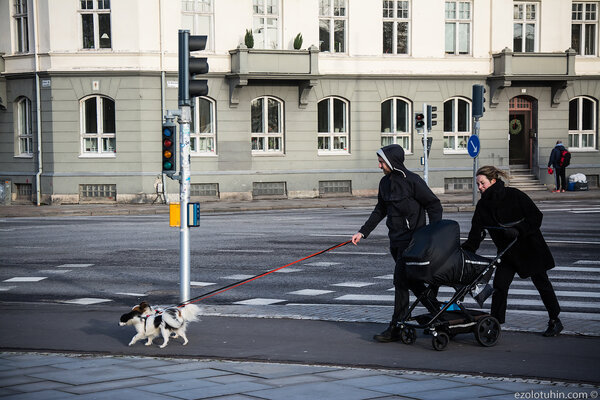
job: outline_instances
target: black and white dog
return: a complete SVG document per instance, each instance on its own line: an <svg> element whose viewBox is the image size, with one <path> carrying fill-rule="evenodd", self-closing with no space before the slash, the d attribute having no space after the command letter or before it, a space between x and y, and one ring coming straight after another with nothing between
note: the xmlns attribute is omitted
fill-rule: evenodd
<svg viewBox="0 0 600 400"><path fill-rule="evenodd" d="M119 326L125 326L130 325L134 326L137 332L128 345L131 346L140 340L147 339L146 347L152 345L153 339L160 335L163 337L163 344L158 347L164 348L168 343L172 332L174 338L181 337L184 339L183 346L188 343L186 332L187 323L197 321L201 310L198 306L191 304L187 304L180 307L171 307L163 309L158 308L154 309L146 302L144 301L138 305L133 307L131 311L121 316Z"/></svg>

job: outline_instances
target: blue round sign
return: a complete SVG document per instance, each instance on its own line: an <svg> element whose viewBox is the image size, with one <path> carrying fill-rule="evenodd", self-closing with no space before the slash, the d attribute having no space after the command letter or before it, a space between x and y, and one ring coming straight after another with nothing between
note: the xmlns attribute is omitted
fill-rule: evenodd
<svg viewBox="0 0 600 400"><path fill-rule="evenodd" d="M468 150L469 155L473 158L477 157L480 151L480 144L479 137L476 135L471 135L469 139L467 144Z"/></svg>

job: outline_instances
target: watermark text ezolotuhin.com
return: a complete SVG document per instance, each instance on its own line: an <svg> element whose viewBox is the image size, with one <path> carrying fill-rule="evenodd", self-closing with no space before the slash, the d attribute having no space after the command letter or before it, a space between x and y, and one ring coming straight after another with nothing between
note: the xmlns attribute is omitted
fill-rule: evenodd
<svg viewBox="0 0 600 400"><path fill-rule="evenodd" d="M514 396L516 400L517 399L594 399L598 398L598 391L594 390L587 392L582 391L566 392L554 390L531 390L524 392L515 392Z"/></svg>

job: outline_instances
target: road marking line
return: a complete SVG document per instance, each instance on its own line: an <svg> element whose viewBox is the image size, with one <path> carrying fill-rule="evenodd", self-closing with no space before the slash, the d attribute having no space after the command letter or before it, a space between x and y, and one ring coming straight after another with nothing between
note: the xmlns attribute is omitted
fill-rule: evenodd
<svg viewBox="0 0 600 400"><path fill-rule="evenodd" d="M333 293L334 293L334 291L326 290L305 289L292 292L288 292L288 294L298 295L309 296L316 296L324 294Z"/></svg>
<svg viewBox="0 0 600 400"><path fill-rule="evenodd" d="M191 281L190 284L192 286L198 286L202 287L214 285L217 283L205 282L195 281Z"/></svg>
<svg viewBox="0 0 600 400"><path fill-rule="evenodd" d="M77 299L61 301L63 303L85 305L97 304L100 303L113 301L111 299L91 298L81 298Z"/></svg>
<svg viewBox="0 0 600 400"><path fill-rule="evenodd" d="M336 262L314 262L310 263L303 264L305 265L319 267L328 267L336 265L340 265L342 263Z"/></svg>
<svg viewBox="0 0 600 400"><path fill-rule="evenodd" d="M295 268L286 268L282 269L275 271L275 273L290 273L303 271L303 269Z"/></svg>
<svg viewBox="0 0 600 400"><path fill-rule="evenodd" d="M148 295L144 293L130 293L118 292L114 294L119 295L130 296L139 297L144 297Z"/></svg>
<svg viewBox="0 0 600 400"><path fill-rule="evenodd" d="M267 250L247 249L220 249L222 250L217 250L218 252L237 253L272 253L275 251L273 250Z"/></svg>
<svg viewBox="0 0 600 400"><path fill-rule="evenodd" d="M239 280L243 280L251 278L255 276L256 275L248 275L238 274L236 275L231 275L223 277L221 278L224 279Z"/></svg>
<svg viewBox="0 0 600 400"><path fill-rule="evenodd" d="M393 274L389 274L385 275L373 277L376 279L393 279Z"/></svg>
<svg viewBox="0 0 600 400"><path fill-rule="evenodd" d="M3 286L5 287L0 286L0 291L8 291L12 289L16 288L16 286Z"/></svg>
<svg viewBox="0 0 600 400"><path fill-rule="evenodd" d="M577 297L596 298L600 298L600 292L587 292L583 293L578 291L561 291L559 290L555 292L558 297ZM539 292L534 288L530 289L526 289L511 288L509 291L509 295L530 295L539 296ZM447 293L454 294L455 292L453 288L449 287L439 287L439 293ZM554 286L558 286L555 283Z"/></svg>
<svg viewBox="0 0 600 400"><path fill-rule="evenodd" d="M62 270L41 270L37 272L48 274L63 274L69 272L71 272L71 270L64 269Z"/></svg>
<svg viewBox="0 0 600 400"><path fill-rule="evenodd" d="M54 267L57 268L84 268L89 267L95 265L93 264L64 264Z"/></svg>
<svg viewBox="0 0 600 400"><path fill-rule="evenodd" d="M553 268L553 270L558 271L562 271L581 272L600 272L600 268L592 267L582 267L562 266L558 266Z"/></svg>
<svg viewBox="0 0 600 400"><path fill-rule="evenodd" d="M344 301L384 301L388 302L390 301L394 301L394 296L386 295L361 295L352 294L348 295L345 295L335 298L335 300Z"/></svg>
<svg viewBox="0 0 600 400"><path fill-rule="evenodd" d="M15 277L2 281L5 282L37 282L48 278L46 277Z"/></svg>
<svg viewBox="0 0 600 400"><path fill-rule="evenodd" d="M575 264L596 264L600 265L600 260L579 260L575 262L573 263Z"/></svg>
<svg viewBox="0 0 600 400"><path fill-rule="evenodd" d="M286 300L279 299L259 298L253 298L255 299L250 299L242 301L235 302L232 304L249 305L267 305L279 303L288 301Z"/></svg>
<svg viewBox="0 0 600 400"><path fill-rule="evenodd" d="M355 288L359 288L372 285L375 283L367 282L343 282L341 283L331 284L331 286L350 287Z"/></svg>
<svg viewBox="0 0 600 400"><path fill-rule="evenodd" d="M342 250L337 253L337 254L342 255L369 255L382 256L386 256L390 254L386 252L358 252L344 251Z"/></svg>

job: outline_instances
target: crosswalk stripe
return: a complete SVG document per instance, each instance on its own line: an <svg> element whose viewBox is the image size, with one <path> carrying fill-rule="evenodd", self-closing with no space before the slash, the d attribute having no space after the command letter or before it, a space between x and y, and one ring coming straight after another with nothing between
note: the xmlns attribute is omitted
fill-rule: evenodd
<svg viewBox="0 0 600 400"><path fill-rule="evenodd" d="M269 305L284 302L287 300L280 299L258 298L252 298L254 299L249 299L241 301L235 302L232 304L247 305Z"/></svg>
<svg viewBox="0 0 600 400"><path fill-rule="evenodd" d="M295 291L291 292L288 292L288 294L296 295L311 296L315 296L325 294L332 293L335 291L325 290L308 289L304 289L302 290Z"/></svg>
<svg viewBox="0 0 600 400"><path fill-rule="evenodd" d="M42 280L47 279L47 277L15 277L4 280L3 282L38 282Z"/></svg>

